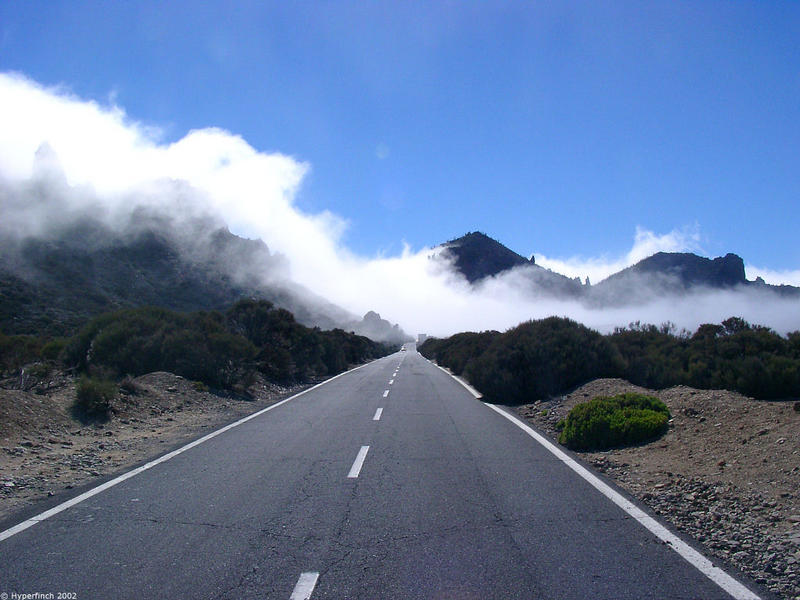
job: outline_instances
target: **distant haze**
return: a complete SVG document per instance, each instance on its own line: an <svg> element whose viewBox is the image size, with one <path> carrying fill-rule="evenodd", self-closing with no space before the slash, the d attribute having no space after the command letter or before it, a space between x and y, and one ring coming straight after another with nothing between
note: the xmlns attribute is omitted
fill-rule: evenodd
<svg viewBox="0 0 800 600"><path fill-rule="evenodd" d="M90 212L112 224L140 205L181 213L211 214L224 220L235 234L264 239L270 250L288 258L287 276L318 295L360 316L373 309L410 333L447 334L465 330L504 329L525 320L553 315L568 316L603 331L637 320L659 324L666 321L691 329L704 322L718 322L733 315L786 332L800 328L798 302L730 291L696 293L680 298L656 298L641 306L602 310L589 308L576 301L546 300L529 295L511 271L472 287L453 271L446 260L433 260L436 248L406 248L398 255L365 257L354 254L342 242L348 215L303 212L297 205L298 194L313 165L283 154L261 152L233 133L213 128L191 131L175 143L165 143L159 130L132 120L120 106L102 106L76 97L62 90L46 89L18 74L0 74L0 197L4 227L19 234L43 235L49 224L72 212ZM572 277L591 278L592 284L656 251L702 251L702 227L657 233L643 225L634 232L630 250L623 256L579 257L548 257L545 249L535 257L537 264ZM800 284L800 271L777 273L748 265L748 277L762 276L769 283ZM59 190L59 207L37 205L37 189L44 185ZM446 240L431 240L431 246Z"/></svg>

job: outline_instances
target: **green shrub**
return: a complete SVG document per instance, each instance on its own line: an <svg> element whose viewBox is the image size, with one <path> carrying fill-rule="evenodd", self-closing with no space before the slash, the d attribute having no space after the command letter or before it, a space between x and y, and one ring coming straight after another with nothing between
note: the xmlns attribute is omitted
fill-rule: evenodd
<svg viewBox="0 0 800 600"><path fill-rule="evenodd" d="M536 400L563 393L570 389L599 377L618 377L623 369L622 361L616 348L601 334L569 319L556 317L524 323L502 334L495 335L484 352L466 363L464 374L488 401L510 405L526 404Z"/></svg>
<svg viewBox="0 0 800 600"><path fill-rule="evenodd" d="M129 376L126 376L120 381L119 386L120 390L130 395L136 395L140 392L140 388L136 383L133 377Z"/></svg>
<svg viewBox="0 0 800 600"><path fill-rule="evenodd" d="M48 363L38 362L29 366L27 370L29 374L33 377L37 379L41 379L47 377L51 371L51 367Z"/></svg>
<svg viewBox="0 0 800 600"><path fill-rule="evenodd" d="M30 363L40 359L42 340L34 336L28 335L22 335L6 336L0 332L0 372L13 372Z"/></svg>
<svg viewBox="0 0 800 600"><path fill-rule="evenodd" d="M576 405L568 414L564 427L559 437L559 442L574 450L598 450L633 445L657 438L667 430L670 415L666 405L656 398L633 393L627 393L611 397L599 396L588 402Z"/></svg>
<svg viewBox="0 0 800 600"><path fill-rule="evenodd" d="M58 359L66 344L67 340L64 338L55 338L45 343L41 350L41 355L43 359L54 361Z"/></svg>
<svg viewBox="0 0 800 600"><path fill-rule="evenodd" d="M750 324L740 317L732 317L719 324L702 324L694 334L678 330L670 322L658 326L636 322L604 336L568 319L551 318L521 324L505 332L462 333L443 339L429 338L417 348L423 355L458 374L462 372L487 400L508 404L519 404L561 393L596 377L622 377L640 386L659 389L682 384L704 389L730 389L761 399L800 398L800 331L790 332L785 337L766 327Z"/></svg>
<svg viewBox="0 0 800 600"><path fill-rule="evenodd" d="M246 390L258 370L270 380L289 383L307 381L341 372L351 365L388 354L391 350L386 346L341 330L323 331L297 323L290 312L276 308L267 301L241 300L224 314L216 311L181 313L158 307L144 307L119 311L94 318L76 335L67 341L61 353L63 363L84 373L96 374L98 369L105 370L109 379L126 375L137 376L156 371L168 371L216 389Z"/></svg>
<svg viewBox="0 0 800 600"><path fill-rule="evenodd" d="M485 331L480 333L470 332L460 333L443 340L431 338L425 341L418 350L427 358L436 360L438 364L447 368L457 375L462 375L472 360L481 355L500 334L496 331Z"/></svg>
<svg viewBox="0 0 800 600"><path fill-rule="evenodd" d="M112 380L83 376L78 383L76 390L76 401L75 406L82 415L90 418L107 417L111 407L111 403L117 394L117 387Z"/></svg>

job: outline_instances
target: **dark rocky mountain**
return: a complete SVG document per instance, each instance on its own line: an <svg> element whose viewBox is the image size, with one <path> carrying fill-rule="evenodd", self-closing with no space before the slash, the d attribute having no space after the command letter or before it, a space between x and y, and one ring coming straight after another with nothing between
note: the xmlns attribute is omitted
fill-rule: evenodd
<svg viewBox="0 0 800 600"><path fill-rule="evenodd" d="M602 283L612 284L630 277L640 278L642 276L663 276L673 279L674 284L681 286L686 289L696 286L704 286L714 288L728 288L740 285L747 284L743 259L736 255L729 252L726 256L712 259L701 257L691 253L671 253L659 252L607 278Z"/></svg>
<svg viewBox="0 0 800 600"><path fill-rule="evenodd" d="M669 253L659 252L607 278L591 288L587 297L590 303L596 305L614 305L633 304L657 297L672 296L699 290L750 290L800 298L800 288L785 285L779 286L768 285L761 279L751 281L746 278L743 258L731 253L712 259L689 253Z"/></svg>
<svg viewBox="0 0 800 600"><path fill-rule="evenodd" d="M582 287L579 280L572 279L535 264L533 257L527 259L509 249L496 240L481 232L472 232L442 245L445 256L453 261L454 268L465 277L470 284L477 284L486 279L513 270L520 282L533 292L542 295L574 297L582 293Z"/></svg>
<svg viewBox="0 0 800 600"><path fill-rule="evenodd" d="M354 332L372 339L382 340L387 339L398 340L403 342L412 340L414 339L404 333L397 324L392 324L387 320L381 318L380 314L373 311L369 311L365 315L360 323L353 325Z"/></svg>
<svg viewBox="0 0 800 600"><path fill-rule="evenodd" d="M37 236L18 237L7 231L0 231L0 330L7 334L30 333L57 335L70 334L92 316L116 309L147 305L159 306L179 311L223 310L242 297L265 299L292 312L300 323L325 329L342 328L382 341L401 343L408 338L399 328L384 320L377 322L368 315L363 320L291 281L288 275L288 262L282 255L271 253L263 241L243 239L233 234L220 222L208 217L177 218L149 209L135 209L125 223L112 228L102 221L84 215L63 225L56 225Z"/></svg>
<svg viewBox="0 0 800 600"><path fill-rule="evenodd" d="M459 238L450 241L442 245L448 254L453 258L455 267L471 284L479 280L519 266L526 266L534 264L533 260L527 259L509 249L496 240L481 232L471 232Z"/></svg>
<svg viewBox="0 0 800 600"><path fill-rule="evenodd" d="M578 299L595 306L633 304L662 296L680 294L699 289L731 289L740 287L800 298L800 288L785 285L779 286L768 285L762 279L746 280L744 262L740 256L730 253L723 257L711 259L688 253L657 253L607 278L596 285L582 284L578 278L572 279L536 265L533 259L528 260L483 233L474 232L441 245L445 257L450 258L455 269L473 285L481 285L484 280L503 274L515 285L523 286L533 295Z"/></svg>

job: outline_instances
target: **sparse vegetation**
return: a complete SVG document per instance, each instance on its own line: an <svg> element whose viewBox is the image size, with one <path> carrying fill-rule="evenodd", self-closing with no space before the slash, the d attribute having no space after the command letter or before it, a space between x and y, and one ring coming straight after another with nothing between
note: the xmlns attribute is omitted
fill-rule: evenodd
<svg viewBox="0 0 800 600"><path fill-rule="evenodd" d="M4 374L17 371L23 366L42 359L42 350L45 343L43 339L30 335L18 335L8 336L0 332L0 373Z"/></svg>
<svg viewBox="0 0 800 600"><path fill-rule="evenodd" d="M667 430L670 414L665 404L656 398L634 393L627 393L611 397L599 396L587 402L576 405L568 414L559 437L559 442L574 450L582 451L591 450L603 450L611 448L633 445L657 438Z"/></svg>
<svg viewBox="0 0 800 600"><path fill-rule="evenodd" d="M79 381L76 390L76 401L75 406L82 418L106 418L110 412L112 403L118 392L118 388L114 382L108 379L85 376L84 374Z"/></svg>

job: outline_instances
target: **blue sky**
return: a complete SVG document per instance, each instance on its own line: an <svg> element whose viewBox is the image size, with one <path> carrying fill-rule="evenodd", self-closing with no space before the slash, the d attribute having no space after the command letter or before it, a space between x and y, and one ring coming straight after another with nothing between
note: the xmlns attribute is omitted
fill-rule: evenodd
<svg viewBox="0 0 800 600"><path fill-rule="evenodd" d="M61 85L78 97L121 107L129 118L161 129L164 142L177 141L195 128L218 127L240 136L257 151L287 154L309 166L294 203L309 215L329 211L348 221L341 243L360 256L399 255L404 240L415 250L481 229L520 253L567 259L624 256L631 248L638 227L658 235L684 231L698 251L712 257L732 250L763 269L800 270L800 45L800 4L793 2L396 2L231 2L95 2L15 1L0 3L0 71L15 71L45 86Z"/></svg>

